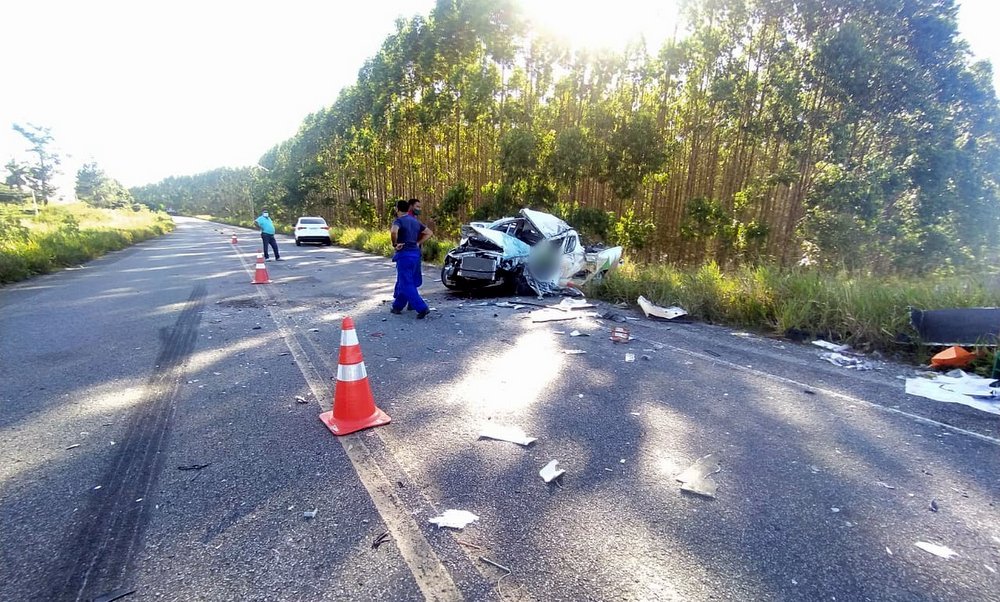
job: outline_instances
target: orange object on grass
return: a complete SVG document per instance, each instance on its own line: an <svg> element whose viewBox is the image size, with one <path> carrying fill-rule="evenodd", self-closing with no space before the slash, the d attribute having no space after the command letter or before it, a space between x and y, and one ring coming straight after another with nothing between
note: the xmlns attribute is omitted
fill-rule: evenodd
<svg viewBox="0 0 1000 602"><path fill-rule="evenodd" d="M931 360L931 365L935 367L961 368L969 365L975 359L975 354L972 353L959 346L952 346L933 356Z"/></svg>

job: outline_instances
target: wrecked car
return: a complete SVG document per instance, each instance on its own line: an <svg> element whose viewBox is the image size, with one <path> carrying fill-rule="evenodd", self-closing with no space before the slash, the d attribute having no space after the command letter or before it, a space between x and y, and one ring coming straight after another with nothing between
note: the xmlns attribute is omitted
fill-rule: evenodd
<svg viewBox="0 0 1000 602"><path fill-rule="evenodd" d="M519 294L556 294L571 291L591 280L599 279L621 263L622 247L584 246L577 232L564 221L550 214L525 208L515 217L502 218L493 222L473 222L462 227L461 243L446 254L440 280L449 289L466 291L495 286Z"/></svg>

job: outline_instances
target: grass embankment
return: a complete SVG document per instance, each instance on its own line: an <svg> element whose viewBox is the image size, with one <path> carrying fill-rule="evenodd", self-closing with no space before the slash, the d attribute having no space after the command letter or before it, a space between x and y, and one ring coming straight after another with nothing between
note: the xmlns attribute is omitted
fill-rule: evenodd
<svg viewBox="0 0 1000 602"><path fill-rule="evenodd" d="M683 269L665 265L647 266L625 265L595 288L594 295L607 300L634 302L640 294L659 305L680 305L696 319L781 335L814 336L845 343L863 351L902 352L920 361L926 360L927 350L914 345L917 334L909 324L909 307L924 309L1000 306L1000 276L989 275L948 278L941 277L911 278L837 275L809 270L782 270L772 267L745 267L725 273L716 264L707 264L699 268ZM992 354L985 351L976 365L982 370L992 363Z"/></svg>
<svg viewBox="0 0 1000 602"><path fill-rule="evenodd" d="M163 234L173 229L173 222L166 214L153 212L143 209L136 211L129 209L98 209L79 203L41 206L37 217L28 205L0 205L0 283L10 283L65 267L76 265L102 255Z"/></svg>
<svg viewBox="0 0 1000 602"><path fill-rule="evenodd" d="M899 353L921 362L927 361L929 349L915 345L916 333L909 324L909 307L924 309L1000 306L1000 276L903 278L829 274L807 269L782 270L770 266L741 268L725 272L713 263L697 268L626 264L600 284L591 286L587 292L594 297L613 302L625 301L634 304L640 295L661 306L680 305L695 319L749 329L766 334L818 337L841 343L847 343L860 350ZM330 230L334 244L386 256L392 255L388 232L338 227ZM424 244L424 261L439 263L455 242L433 238ZM982 372L988 372L994 355L984 350L975 366Z"/></svg>

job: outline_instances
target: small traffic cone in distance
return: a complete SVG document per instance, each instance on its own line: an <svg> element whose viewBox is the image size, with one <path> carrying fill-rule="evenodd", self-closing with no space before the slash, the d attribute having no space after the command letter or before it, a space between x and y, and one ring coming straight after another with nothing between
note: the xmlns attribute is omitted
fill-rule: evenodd
<svg viewBox="0 0 1000 602"><path fill-rule="evenodd" d="M263 253L259 253L257 256L257 260L255 268L254 278L251 284L267 284L271 283L264 260Z"/></svg>
<svg viewBox="0 0 1000 602"><path fill-rule="evenodd" d="M341 343L333 406L331 411L320 414L319 418L334 435L345 435L368 428L388 424L392 419L375 405L354 324L351 317L345 317L342 322Z"/></svg>
<svg viewBox="0 0 1000 602"><path fill-rule="evenodd" d="M232 236L231 240L231 244L236 245L234 244L238 244L237 234L236 236L235 232Z"/></svg>

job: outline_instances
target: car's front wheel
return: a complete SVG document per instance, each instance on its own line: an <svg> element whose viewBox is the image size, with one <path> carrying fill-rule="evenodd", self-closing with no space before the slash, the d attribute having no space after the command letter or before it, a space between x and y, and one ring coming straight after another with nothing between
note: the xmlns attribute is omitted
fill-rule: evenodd
<svg viewBox="0 0 1000 602"><path fill-rule="evenodd" d="M295 245L297 246L301 246L301 242L300 240L296 238L295 241Z"/></svg>

